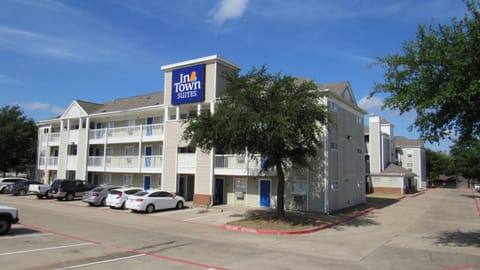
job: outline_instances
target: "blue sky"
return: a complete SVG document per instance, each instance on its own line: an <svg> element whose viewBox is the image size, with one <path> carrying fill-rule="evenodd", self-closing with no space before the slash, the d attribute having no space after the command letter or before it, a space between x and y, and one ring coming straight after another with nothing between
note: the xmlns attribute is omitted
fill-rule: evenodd
<svg viewBox="0 0 480 270"><path fill-rule="evenodd" d="M270 72L309 78L320 83L350 81L358 104L367 111L379 115L395 125L395 133L412 139L419 139L418 133L407 129L415 117L414 112L401 116L396 111L381 111L382 97L377 95L371 100L366 99L375 81L381 80L383 72L379 67L368 67L378 57L400 52L402 42L414 38L419 24L450 23L453 17L461 18L467 9L462 0L338 0L334 1L320 0L203 0L168 1L164 0L99 0L93 1L71 0L67 1L49 0L0 0L0 106L18 104L26 115L38 121L57 116L76 99L102 103L113 99L163 91L163 74L161 66L195 58L216 54L240 66L245 71L265 64ZM448 150L449 142L425 146L437 150Z"/></svg>

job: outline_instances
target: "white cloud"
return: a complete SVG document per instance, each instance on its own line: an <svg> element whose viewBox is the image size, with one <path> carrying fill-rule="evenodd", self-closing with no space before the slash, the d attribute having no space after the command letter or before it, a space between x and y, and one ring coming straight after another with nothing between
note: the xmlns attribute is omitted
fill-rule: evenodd
<svg viewBox="0 0 480 270"><path fill-rule="evenodd" d="M372 96L374 97L369 98L368 96L363 96L358 103L358 106L365 110L381 110L381 108L383 104L383 100L378 97Z"/></svg>
<svg viewBox="0 0 480 270"><path fill-rule="evenodd" d="M23 110L34 111L43 111L50 112L56 114L62 114L65 110L65 108L63 108L49 104L38 102L27 102L23 103L18 103L18 104Z"/></svg>
<svg viewBox="0 0 480 270"><path fill-rule="evenodd" d="M218 6L214 9L209 12L213 17L213 21L217 24L221 24L228 20L242 17L246 9L249 0L222 0Z"/></svg>

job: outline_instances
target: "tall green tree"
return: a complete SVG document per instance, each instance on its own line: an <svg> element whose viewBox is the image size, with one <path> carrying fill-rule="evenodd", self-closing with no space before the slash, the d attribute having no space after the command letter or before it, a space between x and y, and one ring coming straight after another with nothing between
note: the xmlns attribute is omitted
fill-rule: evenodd
<svg viewBox="0 0 480 270"><path fill-rule="evenodd" d="M436 179L439 175L449 175L452 173L451 166L451 158L447 154L440 152L435 151L427 148L426 151L426 162L427 178L430 180Z"/></svg>
<svg viewBox="0 0 480 270"><path fill-rule="evenodd" d="M456 133L460 138L475 137L480 136L480 70L480 14L476 4L472 2L467 2L467 12L462 20L453 19L450 25L423 25L419 26L415 40L410 40L403 43L402 51L389 56L377 58L376 66L381 66L385 71L383 82L376 82L370 96L381 93L386 94L384 108L395 109L399 110L401 114L414 110L417 114L416 120L409 129L416 128L424 139L433 142L448 137L451 132Z"/></svg>
<svg viewBox="0 0 480 270"><path fill-rule="evenodd" d="M204 112L197 116L186 120L186 128L184 132L184 139L190 142L190 146L195 146L207 151L218 149L227 153L247 154L252 158L259 154L264 158L263 169L276 169L278 181L277 190L277 214L279 218L284 218L284 199L285 171L293 164L300 167L308 167L309 159L315 157L319 148L323 126L327 121L328 116L327 107L321 103L321 94L314 82L310 81L298 82L294 77L277 74L269 74L264 65L261 69L253 68L243 76L236 73L224 75L229 85L224 95L217 101L214 113Z"/></svg>
<svg viewBox="0 0 480 270"><path fill-rule="evenodd" d="M480 140L476 139L472 139L470 140L456 141L452 147L451 146L450 152L452 159L453 167L456 173L468 179L468 184L470 187L470 180L480 180Z"/></svg>
<svg viewBox="0 0 480 270"><path fill-rule="evenodd" d="M5 106L0 108L0 171L5 175L7 171L25 172L28 166L35 164L36 157L37 133L37 129L34 120L25 116L18 106Z"/></svg>

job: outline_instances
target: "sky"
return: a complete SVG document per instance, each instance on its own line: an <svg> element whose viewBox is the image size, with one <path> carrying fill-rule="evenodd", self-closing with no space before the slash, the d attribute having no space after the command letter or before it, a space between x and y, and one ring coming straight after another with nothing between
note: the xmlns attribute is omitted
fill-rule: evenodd
<svg viewBox="0 0 480 270"><path fill-rule="evenodd" d="M450 24L453 17L462 18L466 11L463 0L327 0L185 0L181 1L161 0L97 0L93 1L75 0L0 0L0 107L18 105L26 116L38 121L58 116L75 100L80 100L101 103L115 99L163 91L164 87L162 66L205 56L217 55L241 67L243 72L265 65L269 72L308 78L320 83L350 81L357 103L366 111L380 116L394 125L395 135L415 139L420 139L418 131L409 129L415 118L415 112L400 115L395 111L381 109L384 97L376 96L367 100L375 81L382 82L384 70L372 64L376 58L401 52L402 43L415 39L419 24ZM425 147L439 151L447 151L452 142L444 141L434 144L425 143Z"/></svg>

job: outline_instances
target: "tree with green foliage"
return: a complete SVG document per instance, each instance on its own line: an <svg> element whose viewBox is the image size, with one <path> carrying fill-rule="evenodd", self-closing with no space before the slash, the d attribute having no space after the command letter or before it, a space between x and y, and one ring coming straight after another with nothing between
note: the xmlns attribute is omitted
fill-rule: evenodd
<svg viewBox="0 0 480 270"><path fill-rule="evenodd" d="M34 120L26 117L20 109L19 106L5 106L0 109L0 170L3 174L4 177L8 171L13 171L18 174L20 172L26 172L29 165L35 164L36 158L37 132L37 128Z"/></svg>
<svg viewBox="0 0 480 270"><path fill-rule="evenodd" d="M284 218L284 198L285 172L293 164L299 167L308 167L309 160L317 155L317 151L322 141L321 137L323 126L328 120L328 109L321 101L322 95L313 81L298 82L294 77L279 74L269 75L264 65L261 69L253 68L243 76L237 73L225 74L228 86L224 95L216 101L214 113L204 112L186 120L186 127L183 137L192 146L198 147L205 151L216 149L226 153L247 154L252 158L259 154L263 159L263 170L276 169L278 181L277 190L277 217Z"/></svg>
<svg viewBox="0 0 480 270"><path fill-rule="evenodd" d="M426 148L426 161L427 179L432 180L436 179L441 175L448 175L452 174L451 165L451 158L447 154L440 152L434 151L430 149Z"/></svg>
<svg viewBox="0 0 480 270"><path fill-rule="evenodd" d="M415 127L423 138L431 142L435 142L448 137L453 132L461 138L478 137L480 133L480 64L480 13L476 4L470 1L466 3L468 10L462 20L453 19L450 25L427 26L423 25L419 26L416 39L404 42L402 52L389 56L377 58L376 65L385 69L384 82L375 82L374 90L370 94L370 96L381 93L386 93L384 108L399 110L401 114L414 110L418 114L415 121L409 128Z"/></svg>
<svg viewBox="0 0 480 270"><path fill-rule="evenodd" d="M470 181L473 180L480 181L480 140L476 139L472 139L470 140L458 141L451 147L450 152L452 159L453 166L455 173L464 177L468 180L468 184L470 187Z"/></svg>

